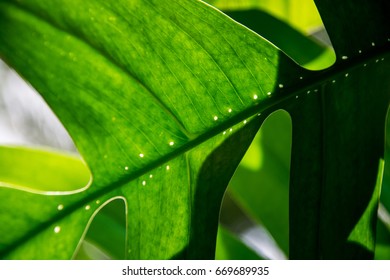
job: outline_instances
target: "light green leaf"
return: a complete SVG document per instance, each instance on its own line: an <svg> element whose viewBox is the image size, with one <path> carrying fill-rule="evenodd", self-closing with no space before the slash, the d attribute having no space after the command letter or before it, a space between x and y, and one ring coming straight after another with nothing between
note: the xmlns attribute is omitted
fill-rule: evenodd
<svg viewBox="0 0 390 280"><path fill-rule="evenodd" d="M363 249L351 248L347 238L358 222L373 197L379 159L383 154L383 120L389 103L387 75L389 71L387 29L382 26L385 12L372 3L347 13L348 1L335 7L326 1L318 1L338 57L337 63L327 71L309 72L296 65L275 47L251 31L200 1L178 0L167 3L162 1L120 0L113 4L98 0L76 1L22 1L0 0L0 51L0 55L39 91L70 133L92 174L92 183L85 191L69 195L47 196L8 188L0 190L0 254L2 258L60 259L72 257L91 220L100 208L118 197L125 201L127 216L127 238L126 259L213 258L220 201L231 176L265 117L272 111L283 107L291 114L293 126L292 171L290 195L290 257L295 258L364 258L373 256L372 226L361 223L364 235L353 238ZM365 30L367 10L379 14ZM358 26L362 34L358 39L353 37ZM340 23L346 29L338 30Z"/></svg>
<svg viewBox="0 0 390 280"><path fill-rule="evenodd" d="M7 258L70 258L90 219L99 208L113 198L122 197L126 200L126 210L128 214L127 258L213 258L219 203L228 181L242 155L261 122L255 118L248 121L245 132L239 132L243 124L234 125L244 117L251 118L261 100L269 100L267 93L274 89L279 51L258 36L233 22L217 11L199 2L178 1L167 7L159 2L152 4L145 1L119 2L114 6L98 1L83 1L83 10L77 10L73 1L41 1L12 3L8 1L1 1L1 25L7 27L0 31L2 56L38 89L68 130L92 172L93 184L84 192L68 196L50 197L31 195L29 206L13 204L15 214L21 216L34 204L37 210L32 216L29 229L20 229L16 226L11 232L19 232L2 239L3 256ZM43 218L37 207L49 200L53 210ZM18 197L26 195L11 189L0 193L2 198L11 195ZM68 250L52 246L50 250L40 250L42 239L47 244L56 244ZM234 155L225 152L233 147L240 147ZM57 204L64 204L64 211L58 214ZM137 16L140 10L147 12L147 17ZM9 231L8 226L2 226L1 231ZM194 211L201 206L203 211Z"/></svg>
<svg viewBox="0 0 390 280"><path fill-rule="evenodd" d="M298 30L305 34L308 34L314 30L322 26L321 18L315 5L313 0L293 0L295 1L287 0L210 0L209 3L224 11L236 11L254 9L262 10L279 19L289 24Z"/></svg>
<svg viewBox="0 0 390 280"><path fill-rule="evenodd" d="M90 172L80 158L71 155L63 154L59 154L53 151L36 150L22 147L0 147L0 160L1 164L0 175L0 185L4 187L17 188L35 193L50 194L68 194L82 191L89 185L90 177Z"/></svg>

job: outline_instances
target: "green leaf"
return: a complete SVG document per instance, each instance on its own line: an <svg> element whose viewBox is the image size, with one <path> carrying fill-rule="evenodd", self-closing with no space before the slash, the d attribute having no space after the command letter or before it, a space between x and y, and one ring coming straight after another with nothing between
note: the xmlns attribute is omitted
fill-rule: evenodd
<svg viewBox="0 0 390 280"><path fill-rule="evenodd" d="M383 124L389 101L387 18L381 2L363 2L355 9L352 0L335 5L329 1L318 1L320 10L336 51L338 62L327 71L311 72L300 68L266 40L200 1L177 0L166 3L162 1L124 0L116 1L115 5L100 0L74 1L14 1L0 0L0 55L39 91L69 132L92 173L92 184L83 192L67 195L47 196L8 188L0 190L0 254L2 258L60 259L69 258L74 254L92 218L102 207L114 199L125 199L127 218L127 238L126 259L213 258L220 202L230 178L265 117L276 109L285 108L292 116L293 138L290 198L290 258L367 258L373 255L373 223L358 221L376 221L372 213L378 193L374 191L379 159L383 154ZM375 12L376 17L368 23L366 11ZM348 235L356 231L353 245L348 240ZM355 35L357 27L361 36Z"/></svg>
<svg viewBox="0 0 390 280"><path fill-rule="evenodd" d="M126 219L126 215L124 209L125 204L122 200L118 199L111 202L99 211L90 224L87 234L85 235L83 243L80 248L75 257L77 259L99 259L98 254L103 254L104 257L110 259L124 259L125 253Z"/></svg>
<svg viewBox="0 0 390 280"><path fill-rule="evenodd" d="M36 150L22 147L0 147L0 160L1 164L0 175L0 184L5 187L13 188L17 188L31 192L46 194L63 194L79 192L83 191L85 186L86 188L90 180L90 172L80 158L66 154L59 154L53 151Z"/></svg>
<svg viewBox="0 0 390 280"><path fill-rule="evenodd" d="M255 260L262 259L258 255L249 248L239 240L226 229L222 227L219 227L217 238L217 249L215 259L218 260Z"/></svg>
<svg viewBox="0 0 390 280"><path fill-rule="evenodd" d="M270 14L276 18L284 21L303 33L307 34L315 29L317 29L323 25L313 0L301 0L297 1L283 0L212 0L208 2L224 11L233 11L253 9L258 9L263 10Z"/></svg>
<svg viewBox="0 0 390 280"><path fill-rule="evenodd" d="M114 7L99 1L84 2L82 11L76 10L72 1L12 3L1 1L1 25L6 27L0 31L2 56L38 89L68 130L92 172L93 182L87 190L75 195L50 197L31 195L29 206L13 204L14 212L22 216L33 205L50 204L53 210L44 217L38 211L32 214L29 230L16 228L2 242L3 258L70 258L93 214L113 198L121 197L125 198L128 217L127 258L213 258L219 205L228 181L243 153L260 124L255 118L247 124L245 132L240 131L243 124L234 125L244 117L250 117L255 111L253 106L268 98L267 94L274 86L279 51L251 32L233 22L220 13L199 2L178 1L167 7L159 3L152 4L145 1L119 2ZM17 197L26 195L11 189L1 193L2 199L11 194ZM62 247L51 246L51 250L39 250L42 241ZM148 17L135 16L141 9L149 13ZM234 155L226 153L233 147L240 147ZM64 211L58 213L57 204L64 204ZM223 135L223 130L231 128L233 132ZM1 232L9 230L8 226L1 226ZM239 45L251 45L251 48L240 48ZM193 28L194 20L199 28Z"/></svg>
<svg viewBox="0 0 390 280"><path fill-rule="evenodd" d="M331 47L325 46L319 42L302 34L283 22L260 10L252 9L254 10L232 11L225 12L234 19L256 32L280 48L289 56L300 65L310 70L320 70L330 67L335 61L335 55Z"/></svg>
<svg viewBox="0 0 390 280"><path fill-rule="evenodd" d="M289 240L288 192L290 163L291 139L292 130L291 120L286 112L279 111L273 113L267 118L241 162L229 184L229 189L241 206L256 220L266 227L277 243L288 256Z"/></svg>
<svg viewBox="0 0 390 280"><path fill-rule="evenodd" d="M381 159L384 157L383 144L386 113L388 109L390 85L387 79L389 68L388 56L389 50L388 29L389 21L385 15L389 8L388 2L382 1L374 3L346 1L339 5L335 5L330 1L316 1L319 10L336 52L339 61L330 70L345 69L329 83L320 87L324 94L318 99L309 100L295 109L290 110L293 122L293 139L290 194L290 258L373 258L376 217L374 209L369 208L370 201L378 201L378 192L375 187ZM363 229L355 226L365 217L372 222ZM352 242L347 239L354 232L360 232L359 236L360 242ZM310 116L310 120L304 120L304 116ZM359 30L359 37L353 34ZM311 137L304 137L309 131ZM303 161L309 164L302 165Z"/></svg>

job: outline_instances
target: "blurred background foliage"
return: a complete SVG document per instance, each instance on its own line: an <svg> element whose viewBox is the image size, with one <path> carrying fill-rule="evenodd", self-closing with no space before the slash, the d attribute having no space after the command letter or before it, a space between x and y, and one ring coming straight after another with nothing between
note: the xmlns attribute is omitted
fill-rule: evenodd
<svg viewBox="0 0 390 280"><path fill-rule="evenodd" d="M291 140L293 128L287 112L280 110L270 115L265 121L230 182L221 206L220 223L217 239L216 259L288 259L289 238L288 209ZM325 69L335 63L335 55L313 0L211 0L207 2L220 9L231 17L264 37L283 51L301 66L311 70ZM58 120L36 92L3 63L0 60L0 145L11 145L44 146L78 153L72 141ZM123 200L117 199L108 204L95 216L75 257L77 259L124 259L126 213ZM376 259L390 259L390 168L386 167L384 173L380 205L378 213ZM388 117L386 131L386 162L390 161L390 122Z"/></svg>

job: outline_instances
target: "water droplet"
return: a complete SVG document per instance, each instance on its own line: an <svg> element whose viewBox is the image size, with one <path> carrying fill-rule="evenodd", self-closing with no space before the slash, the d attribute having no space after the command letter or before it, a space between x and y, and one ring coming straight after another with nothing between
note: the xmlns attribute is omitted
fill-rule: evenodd
<svg viewBox="0 0 390 280"><path fill-rule="evenodd" d="M336 83L336 80L332 80L332 83Z"/></svg>
<svg viewBox="0 0 390 280"><path fill-rule="evenodd" d="M375 46L375 42L372 42L371 45L374 46Z"/></svg>
<svg viewBox="0 0 390 280"><path fill-rule="evenodd" d="M261 116L261 113L258 113L257 116Z"/></svg>
<svg viewBox="0 0 390 280"><path fill-rule="evenodd" d="M381 61L384 61L385 59L386 58L381 58Z"/></svg>
<svg viewBox="0 0 390 280"><path fill-rule="evenodd" d="M309 90L308 89L307 94L310 94L311 91Z"/></svg>
<svg viewBox="0 0 390 280"><path fill-rule="evenodd" d="M96 200L96 204L100 204L100 200Z"/></svg>
<svg viewBox="0 0 390 280"><path fill-rule="evenodd" d="M226 133L226 131L224 131L223 134L224 136Z"/></svg>
<svg viewBox="0 0 390 280"><path fill-rule="evenodd" d="M218 120L218 116L214 116L213 118L215 122L216 121Z"/></svg>
<svg viewBox="0 0 390 280"><path fill-rule="evenodd" d="M358 51L360 55L362 52L361 50Z"/></svg>
<svg viewBox="0 0 390 280"><path fill-rule="evenodd" d="M362 65L365 67L368 65L366 64Z"/></svg>
<svg viewBox="0 0 390 280"><path fill-rule="evenodd" d="M88 210L86 211L90 210L90 205L86 205L85 208L85 210Z"/></svg>
<svg viewBox="0 0 390 280"><path fill-rule="evenodd" d="M143 155L145 154L141 153L138 155L142 158L145 156Z"/></svg>
<svg viewBox="0 0 390 280"><path fill-rule="evenodd" d="M59 233L61 229L61 227L60 226L56 226L54 229L54 233Z"/></svg>
<svg viewBox="0 0 390 280"><path fill-rule="evenodd" d="M166 170L170 170L170 166L168 164L166 167Z"/></svg>
<svg viewBox="0 0 390 280"><path fill-rule="evenodd" d="M58 210L60 211L64 209L64 205L63 204L59 204L57 207Z"/></svg>
<svg viewBox="0 0 390 280"><path fill-rule="evenodd" d="M348 77L349 75L349 73L347 73L346 72L345 77Z"/></svg>
<svg viewBox="0 0 390 280"><path fill-rule="evenodd" d="M247 120L244 120L243 123L246 124L247 122Z"/></svg>
<svg viewBox="0 0 390 280"><path fill-rule="evenodd" d="M285 86L283 84L279 84L279 88L283 88Z"/></svg>
<svg viewBox="0 0 390 280"><path fill-rule="evenodd" d="M126 167L123 169L128 170L129 169L128 166L124 166Z"/></svg>
<svg viewBox="0 0 390 280"><path fill-rule="evenodd" d="M151 174L150 173L149 178L153 178L153 174Z"/></svg>
<svg viewBox="0 0 390 280"><path fill-rule="evenodd" d="M267 95L270 96L271 96L272 92L268 92Z"/></svg>
<svg viewBox="0 0 390 280"><path fill-rule="evenodd" d="M314 92L318 92L318 89L314 89Z"/></svg>
<svg viewBox="0 0 390 280"><path fill-rule="evenodd" d="M144 181L146 180L142 181L142 185L145 186L146 185L146 181Z"/></svg>
<svg viewBox="0 0 390 280"><path fill-rule="evenodd" d="M348 59L348 56L342 56L343 61L344 60Z"/></svg>
<svg viewBox="0 0 390 280"><path fill-rule="evenodd" d="M300 97L297 95L294 97L297 99Z"/></svg>
<svg viewBox="0 0 390 280"><path fill-rule="evenodd" d="M258 98L258 97L255 93L253 96L254 101L255 100L259 99Z"/></svg>
<svg viewBox="0 0 390 280"><path fill-rule="evenodd" d="M232 111L231 107L230 109L229 107L228 112L231 113Z"/></svg>
<svg viewBox="0 0 390 280"><path fill-rule="evenodd" d="M374 62L378 63L379 61L379 59L375 59L377 60Z"/></svg>
<svg viewBox="0 0 390 280"><path fill-rule="evenodd" d="M232 132L234 130L231 128L230 127L229 132Z"/></svg>
<svg viewBox="0 0 390 280"><path fill-rule="evenodd" d="M175 144L172 140L170 143L169 141L169 145L172 146Z"/></svg>
<svg viewBox="0 0 390 280"><path fill-rule="evenodd" d="M302 76L298 78L301 80L304 78Z"/></svg>

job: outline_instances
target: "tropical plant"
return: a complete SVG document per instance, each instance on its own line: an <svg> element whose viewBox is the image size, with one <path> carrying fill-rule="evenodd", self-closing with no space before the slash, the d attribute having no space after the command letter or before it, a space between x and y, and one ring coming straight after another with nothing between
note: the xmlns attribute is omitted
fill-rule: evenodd
<svg viewBox="0 0 390 280"><path fill-rule="evenodd" d="M267 40L204 2L192 0L158 1L152 0L86 1L62 0L0 0L0 56L36 88L69 132L85 162L74 156L56 152L17 147L1 147L0 192L0 256L7 259L68 259L74 257L93 218L105 205L108 214L96 222L95 240L104 239L105 231L120 235L112 220L124 218L110 215L110 201L123 200L126 216L126 251L115 256L130 259L214 259L220 203L231 177L263 122L273 112L280 109L290 113L292 126L292 143L289 200L289 242L282 243L283 237L274 237L292 259L365 259L374 257L377 212L384 161L384 128L390 99L389 62L389 3L385 1L319 0L315 1L335 51L335 63L324 70L310 71L328 62L329 48L313 41L279 20L255 9L254 1L247 1L247 7L229 6L228 1L209 1L225 9L228 14L267 38ZM302 19L298 29L310 22ZM111 219L110 227L106 226L107 216Z"/></svg>

